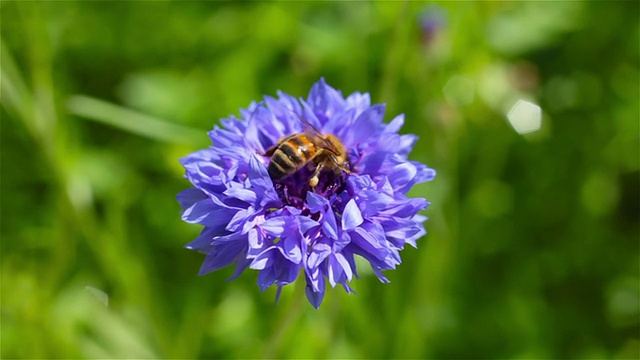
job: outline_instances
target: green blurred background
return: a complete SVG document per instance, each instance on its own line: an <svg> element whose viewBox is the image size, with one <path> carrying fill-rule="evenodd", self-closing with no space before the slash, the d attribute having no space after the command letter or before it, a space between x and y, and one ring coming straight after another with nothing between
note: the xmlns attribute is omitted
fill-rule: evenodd
<svg viewBox="0 0 640 360"><path fill-rule="evenodd" d="M275 358L638 358L640 344L639 227L639 2L447 2L267 3L157 2L1 2L1 62L2 358ZM406 248L400 268L387 274L392 283L383 285L364 267L352 285L359 294L348 296L342 289L329 290L320 311L313 309L292 285L285 288L279 305L274 304L274 289L259 293L255 271L247 271L236 281L226 282L233 269L197 277L203 255L182 248L198 234L201 227L182 223L175 194L190 186L177 159L210 144L206 132L220 119L279 89L302 97L321 76L345 94L355 91L370 92L374 103L387 103L387 121L400 112L408 116L404 130L421 136L412 157L438 170L436 181L416 186L412 194L430 199L428 235L419 242L419 249ZM542 129L518 135L507 120L506 113L521 98L542 106Z"/></svg>

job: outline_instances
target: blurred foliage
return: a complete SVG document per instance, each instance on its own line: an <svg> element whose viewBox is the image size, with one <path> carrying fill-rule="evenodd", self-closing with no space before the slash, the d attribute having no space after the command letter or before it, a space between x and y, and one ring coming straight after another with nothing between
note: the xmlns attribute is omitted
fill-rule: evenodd
<svg viewBox="0 0 640 360"><path fill-rule="evenodd" d="M354 2L44 2L1 1L2 175L1 187L2 358L258 358L262 357L397 358L638 358L640 345L639 226L639 2L446 2L442 3ZM438 170L436 181L418 186L412 194L430 199L428 234L417 249L405 249L401 267L387 274L392 284L381 284L363 266L353 286L359 295L349 296L339 289L331 290L319 312L304 302L296 285L285 287L280 304L274 304L274 289L259 293L254 270L229 284L230 268L202 277L196 277L203 255L182 249L201 229L181 222L175 195L188 186L177 158L208 145L207 131L220 119L278 89L303 97L321 76L344 93L370 91L373 101L387 103L387 119L402 111L408 118L404 131L421 135L412 157ZM504 116L519 98L541 105L544 120L539 131L519 136Z"/></svg>

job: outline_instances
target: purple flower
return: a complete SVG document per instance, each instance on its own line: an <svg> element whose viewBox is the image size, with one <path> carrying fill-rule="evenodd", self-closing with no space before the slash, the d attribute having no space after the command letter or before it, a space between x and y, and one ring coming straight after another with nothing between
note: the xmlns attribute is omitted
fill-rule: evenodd
<svg viewBox="0 0 640 360"><path fill-rule="evenodd" d="M425 43L433 42L437 35L447 27L447 12L441 7L434 4L427 5L419 16L419 24L422 31L423 39Z"/></svg>
<svg viewBox="0 0 640 360"><path fill-rule="evenodd" d="M426 233L422 223L427 217L417 214L430 204L423 198L408 198L406 194L414 184L432 180L436 172L425 165L406 159L418 137L414 135L399 135L398 131L404 122L404 115L398 115L388 125L382 122L385 109L384 104L370 105L369 94L354 93L345 98L322 79L313 86L307 99L297 99L280 91L277 99L269 96L241 111L240 119L233 116L225 119L209 133L213 146L193 153L181 160L186 170L186 178L195 186L180 193L177 198L183 209L182 220L203 225L202 233L186 247L207 254L199 274L205 274L235 263L234 279L248 267L259 271L258 284L262 291L276 284L278 297L282 286L294 282L302 270L306 283L306 296L313 306L318 308L323 300L327 279L331 286L342 285L348 293L353 291L348 284L356 275L355 255L361 256L370 263L375 273L382 282L389 282L381 271L392 269L401 263L400 252L407 243L415 247L417 239ZM326 168L320 172L318 185L312 188L308 185L316 164L312 160L292 174L276 180L271 179L267 170L271 158L262 155L284 137L303 132L305 127L298 117L305 119L323 134L334 134L347 149L349 173Z"/></svg>

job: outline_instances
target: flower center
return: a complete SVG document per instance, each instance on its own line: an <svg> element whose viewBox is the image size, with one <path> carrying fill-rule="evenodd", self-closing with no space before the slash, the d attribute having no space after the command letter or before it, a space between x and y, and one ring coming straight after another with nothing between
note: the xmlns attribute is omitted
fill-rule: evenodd
<svg viewBox="0 0 640 360"><path fill-rule="evenodd" d="M315 170L315 166L309 165L301 168L294 173L281 179L273 180L274 186L281 200L285 206L292 206L304 211L307 194L310 190L324 197L328 198L341 193L346 190L346 178L347 174L338 170L328 169L324 169L320 172L318 184L313 188L309 185L309 181L313 175Z"/></svg>

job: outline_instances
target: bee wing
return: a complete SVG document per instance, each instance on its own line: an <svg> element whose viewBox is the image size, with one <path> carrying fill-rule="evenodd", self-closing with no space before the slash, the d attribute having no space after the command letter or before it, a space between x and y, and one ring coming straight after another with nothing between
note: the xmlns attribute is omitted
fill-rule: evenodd
<svg viewBox="0 0 640 360"><path fill-rule="evenodd" d="M316 134L317 136L321 136L321 133L319 129L312 124L305 118L300 115L294 111L290 109L289 109L298 119L303 126L304 132L310 132Z"/></svg>
<svg viewBox="0 0 640 360"><path fill-rule="evenodd" d="M303 125L304 133L315 145L319 147L327 150L331 152L335 155L339 155L339 151L332 142L325 139L319 129L312 124L302 116L292 111Z"/></svg>
<svg viewBox="0 0 640 360"><path fill-rule="evenodd" d="M329 151L335 155L339 155L340 151L337 149L333 143L327 140L316 132L312 131L305 130L305 135L318 147Z"/></svg>

